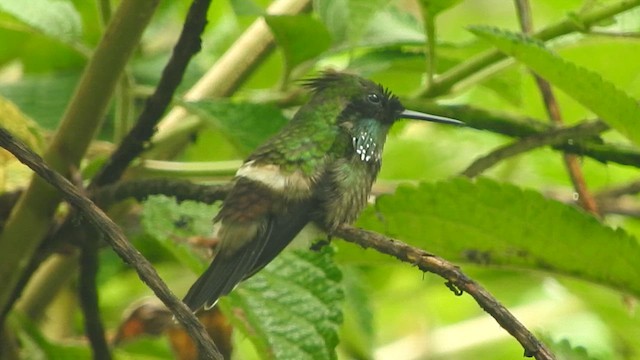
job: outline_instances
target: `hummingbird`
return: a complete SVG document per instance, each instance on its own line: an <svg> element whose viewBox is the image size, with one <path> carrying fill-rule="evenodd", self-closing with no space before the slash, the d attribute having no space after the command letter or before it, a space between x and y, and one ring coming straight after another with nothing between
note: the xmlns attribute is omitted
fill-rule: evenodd
<svg viewBox="0 0 640 360"><path fill-rule="evenodd" d="M214 238L219 240L216 255L208 268L191 287L184 299L192 311L212 308L219 298L231 292L238 284L263 268L281 252L308 223L313 223L328 233L343 223L353 223L366 205L373 184L380 170L382 153L388 131L396 120L403 118L458 125L463 125L461 121L405 109L397 97L380 85L356 75L334 71L327 71L303 84L312 91L311 98L280 131L255 150L238 170L233 180L233 185L214 221Z"/></svg>

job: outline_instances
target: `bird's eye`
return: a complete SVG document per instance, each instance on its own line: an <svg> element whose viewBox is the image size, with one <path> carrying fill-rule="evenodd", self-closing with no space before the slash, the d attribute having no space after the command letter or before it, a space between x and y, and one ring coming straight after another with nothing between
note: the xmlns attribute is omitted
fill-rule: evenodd
<svg viewBox="0 0 640 360"><path fill-rule="evenodd" d="M378 94L372 93L368 95L367 98L368 101L373 104L379 104L381 101L380 97Z"/></svg>

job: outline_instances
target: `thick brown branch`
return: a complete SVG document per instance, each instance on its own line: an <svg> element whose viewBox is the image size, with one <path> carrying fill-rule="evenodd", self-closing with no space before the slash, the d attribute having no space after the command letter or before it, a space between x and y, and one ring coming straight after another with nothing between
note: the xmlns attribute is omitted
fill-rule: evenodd
<svg viewBox="0 0 640 360"><path fill-rule="evenodd" d="M458 294L460 290L469 293L483 309L490 315L524 347L526 357L534 357L539 360L555 358L549 349L542 343L497 300L485 289L462 272L458 267L435 255L402 242L373 232L346 225L342 225L332 234L345 240L359 245L365 248L370 248L416 266L422 271L434 273L447 280L447 285Z"/></svg>
<svg viewBox="0 0 640 360"><path fill-rule="evenodd" d="M8 150L20 161L29 167L41 177L60 191L66 201L78 209L79 214L104 235L105 239L119 256L136 270L139 276L154 292L172 312L176 318L186 329L198 345L201 359L222 359L215 345L210 339L203 326L189 309L175 296L161 279L153 267L127 240L117 225L92 202L79 191L66 179L56 172L50 169L38 155L34 153L0 126L0 146Z"/></svg>

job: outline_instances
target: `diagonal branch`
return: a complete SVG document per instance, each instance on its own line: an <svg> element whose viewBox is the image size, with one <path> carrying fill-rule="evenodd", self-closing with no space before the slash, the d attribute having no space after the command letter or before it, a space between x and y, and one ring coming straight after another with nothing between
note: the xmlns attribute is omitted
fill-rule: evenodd
<svg viewBox="0 0 640 360"><path fill-rule="evenodd" d="M101 210L66 179L46 165L42 159L4 129L0 127L0 146L8 150L20 161L29 167L43 179L61 192L64 199L76 208L81 215L102 234L115 251L123 260L134 268L143 282L149 286L163 303L168 307L198 345L201 359L221 359L221 355L201 324L194 315L170 290L162 280L149 262L130 244L116 224Z"/></svg>
<svg viewBox="0 0 640 360"><path fill-rule="evenodd" d="M536 148L548 145L556 145L565 143L571 140L575 140L583 138L588 138L608 129L607 125L599 120L594 122L582 123L572 127L556 129L523 138L514 142L498 148L486 155L476 160L464 170L461 174L468 177L474 177L485 171L499 162L507 158L512 157Z"/></svg>
<svg viewBox="0 0 640 360"><path fill-rule="evenodd" d="M194 0L190 8L178 40L173 50L172 55L164 69L159 83L153 95L148 98L144 108L135 125L91 182L90 188L97 187L112 183L118 180L133 159L139 155L144 149L146 144L154 133L156 126L169 105L174 94L182 79L191 58L201 50L201 41L200 37L204 30L207 23L207 12L212 0Z"/></svg>
<svg viewBox="0 0 640 360"><path fill-rule="evenodd" d="M434 273L447 280L446 284L457 295L466 292L473 297L476 302L522 345L525 351L524 355L540 360L556 359L548 348L542 343L497 300L487 290L463 273L458 267L435 255L402 242L377 233L357 228L347 225L342 225L334 231L333 235L366 248L370 248L416 266L422 271Z"/></svg>
<svg viewBox="0 0 640 360"><path fill-rule="evenodd" d="M564 153L563 158L566 167L575 190L579 197L579 202L584 209L594 215L599 217L599 211L595 200L587 187L579 162L578 155ZM559 106L550 84L538 74L532 73L543 99L544 104L550 119L556 126L562 126L563 122ZM530 4L528 0L515 0L518 17L522 31L527 34L533 33L533 23Z"/></svg>

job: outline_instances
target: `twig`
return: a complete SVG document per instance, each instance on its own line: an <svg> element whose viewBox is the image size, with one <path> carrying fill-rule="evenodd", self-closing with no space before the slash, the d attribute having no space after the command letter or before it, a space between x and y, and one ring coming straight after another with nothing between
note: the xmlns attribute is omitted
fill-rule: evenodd
<svg viewBox="0 0 640 360"><path fill-rule="evenodd" d="M594 195L602 214L616 214L628 216L636 218L640 216L640 206L633 195L640 193L640 181L635 181L625 185L600 191Z"/></svg>
<svg viewBox="0 0 640 360"><path fill-rule="evenodd" d="M512 143L498 148L486 155L476 160L460 174L471 178L478 175L499 162L505 159L542 146L566 143L567 141L594 136L603 131L608 129L607 125L599 120L594 122L584 123L568 128L561 128L523 138Z"/></svg>
<svg viewBox="0 0 640 360"><path fill-rule="evenodd" d="M99 248L98 237L87 234L82 243L82 249L80 259L79 284L79 296L84 319L85 331L91 346L94 360L109 360L112 358L108 344L106 340L104 329L100 315L98 293L96 280L99 266L98 252ZM85 229L90 233L94 229Z"/></svg>
<svg viewBox="0 0 640 360"><path fill-rule="evenodd" d="M603 31L590 30L584 34L590 35L603 36L608 37L621 38L625 38L636 39L640 38L640 32L621 32L607 31Z"/></svg>
<svg viewBox="0 0 640 360"><path fill-rule="evenodd" d="M172 55L164 69L157 87L153 95L149 97L142 112L139 116L134 126L91 182L90 189L112 183L118 179L133 159L143 151L146 143L155 132L155 128L170 103L175 91L182 80L186 68L192 57L201 50L201 41L200 37L207 23L207 13L211 0L194 0L189 10L179 38L173 50Z"/></svg>
<svg viewBox="0 0 640 360"><path fill-rule="evenodd" d="M102 207L118 202L130 197L142 202L149 196L158 194L175 197L178 202L186 200L195 200L200 202L209 204L224 199L231 188L232 182L216 185L206 184L208 185L196 184L186 180L166 179L141 179L121 182L98 189L92 195L93 200Z"/></svg>
<svg viewBox="0 0 640 360"><path fill-rule="evenodd" d="M359 245L365 248L372 248L379 252L392 256L402 261L417 266L420 270L437 274L447 280L446 285L458 295L463 291L471 295L482 308L489 314L522 345L525 351L524 355L528 357L534 357L539 360L555 359L554 355L547 348L496 299L485 289L466 275L456 266L437 256L394 239L369 231L342 224L332 234L345 240Z"/></svg>
<svg viewBox="0 0 640 360"><path fill-rule="evenodd" d="M152 266L136 249L132 247L116 224L110 219L92 202L79 191L66 179L56 172L50 169L38 155L34 153L4 129L0 127L0 145L11 153L20 161L32 169L42 178L61 192L65 200L78 209L80 214L90 223L105 236L105 240L112 246L114 250L125 262L134 267L140 277L175 315L177 320L183 325L197 344L200 352L200 358L205 359L209 358L222 359L215 345L210 339L203 326L194 315L179 299L175 297L167 286L160 278Z"/></svg>
<svg viewBox="0 0 640 360"><path fill-rule="evenodd" d="M596 202L588 189L579 162L577 155L564 153L563 158L574 187L579 197L579 202L585 210L596 216L600 215ZM534 73L532 73L541 94L549 117L556 126L562 126L563 122L558 103L550 85L545 79ZM530 8L529 0L515 0L519 20L521 28L525 34L531 34L533 31L532 18Z"/></svg>
<svg viewBox="0 0 640 360"><path fill-rule="evenodd" d="M485 130L512 137L525 137L548 131L552 128L549 124L530 118L509 116L465 105L438 105L421 100L402 99L403 103L411 109L461 120L469 127L480 130ZM603 142L595 137L586 141L576 142L569 142L552 146L553 149L591 158L604 163L611 162L640 168L640 151L632 146L601 143Z"/></svg>
<svg viewBox="0 0 640 360"><path fill-rule="evenodd" d="M600 200L601 199L616 198L627 195L634 195L640 193L640 181L634 181L632 182L618 187L606 189L601 191L596 194L596 199Z"/></svg>

